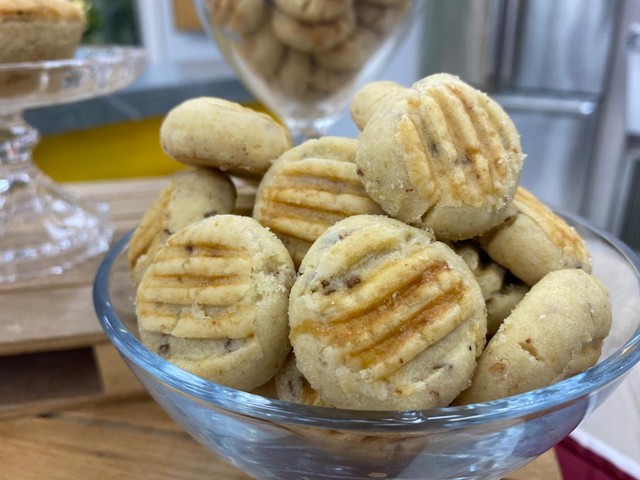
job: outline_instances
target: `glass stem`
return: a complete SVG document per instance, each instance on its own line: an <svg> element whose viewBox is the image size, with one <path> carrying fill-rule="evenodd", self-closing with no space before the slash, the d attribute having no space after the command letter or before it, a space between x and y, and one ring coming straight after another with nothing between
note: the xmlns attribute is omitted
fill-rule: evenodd
<svg viewBox="0 0 640 480"><path fill-rule="evenodd" d="M315 139L326 135L330 126L334 123L334 118L328 119L318 119L311 121L302 121L295 119L287 120L286 123L292 135L293 144L294 146L299 145L310 139Z"/></svg>
<svg viewBox="0 0 640 480"><path fill-rule="evenodd" d="M32 162L32 152L39 139L37 131L25 122L21 113L14 113L0 114L0 210L5 203L5 197L21 187L31 184L33 175L36 169Z"/></svg>

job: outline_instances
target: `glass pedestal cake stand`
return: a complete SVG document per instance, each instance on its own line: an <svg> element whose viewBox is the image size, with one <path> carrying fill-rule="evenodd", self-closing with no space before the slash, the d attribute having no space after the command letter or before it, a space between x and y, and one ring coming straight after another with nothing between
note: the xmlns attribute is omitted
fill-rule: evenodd
<svg viewBox="0 0 640 480"><path fill-rule="evenodd" d="M57 274L77 263L106 250L112 234L107 205L86 202L67 193L35 166L32 160L32 152L39 139L38 131L24 121L23 112L30 108L65 103L105 95L123 88L132 83L143 72L146 62L145 50L133 47L89 47L80 49L74 59L24 63L0 64L0 284L18 281L37 276Z"/></svg>

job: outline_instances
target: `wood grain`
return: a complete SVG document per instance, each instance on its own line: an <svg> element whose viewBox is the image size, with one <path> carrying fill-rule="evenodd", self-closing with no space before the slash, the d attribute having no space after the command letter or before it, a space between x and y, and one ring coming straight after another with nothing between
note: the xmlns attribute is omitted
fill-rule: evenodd
<svg viewBox="0 0 640 480"><path fill-rule="evenodd" d="M31 417L0 421L0 461L2 478L19 478L23 480L39 480L45 478L53 480L81 479L104 480L164 479L169 480L206 480L211 479L246 480L250 478L198 444L166 415L150 398ZM506 478L512 480L561 480L554 453L549 451L523 469Z"/></svg>

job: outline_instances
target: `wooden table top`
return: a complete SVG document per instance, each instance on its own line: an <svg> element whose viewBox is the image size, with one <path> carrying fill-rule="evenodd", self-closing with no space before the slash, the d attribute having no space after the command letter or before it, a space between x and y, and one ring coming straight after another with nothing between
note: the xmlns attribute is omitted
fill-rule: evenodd
<svg viewBox="0 0 640 480"><path fill-rule="evenodd" d="M133 389L126 389L131 395L127 398L107 396L100 402L50 402L0 416L0 478L27 480L114 480L143 479L202 480L207 479L246 480L250 478L226 463L197 443L149 397ZM93 312L90 290L97 259L68 271L57 279L53 288L47 279L34 280L13 290L0 289L4 311L20 312L20 328L13 327L12 315L0 316L0 356L14 355L27 350L39 351L72 347L99 341L104 338ZM117 238L124 231L133 227L154 196L165 183L163 179L149 179L76 184L71 188L75 193L110 203ZM510 480L557 480L562 479L554 452L549 451L521 470L510 475ZM124 379L125 371L110 369L108 382L118 393L125 390L119 384L130 380Z"/></svg>

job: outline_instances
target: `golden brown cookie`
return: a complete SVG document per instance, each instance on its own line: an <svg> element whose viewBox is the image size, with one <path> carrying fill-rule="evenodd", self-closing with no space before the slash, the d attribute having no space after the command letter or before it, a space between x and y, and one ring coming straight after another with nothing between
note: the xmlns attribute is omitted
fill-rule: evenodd
<svg viewBox="0 0 640 480"><path fill-rule="evenodd" d="M480 247L475 241L464 241L460 242L454 242L450 245L459 256L463 259L474 275L482 291L487 311L487 334L489 338L495 334L503 320L507 317L527 292L529 288L511 274L503 267L494 262Z"/></svg>
<svg viewBox="0 0 640 480"><path fill-rule="evenodd" d="M352 9L353 0L275 0L275 5L289 16L307 23L325 23L336 19L341 16L346 14L347 10Z"/></svg>
<svg viewBox="0 0 640 480"><path fill-rule="evenodd" d="M381 209L366 193L357 175L355 161L356 140L348 138L334 137L325 137L315 140L310 140L290 150L277 160L261 181L256 198L254 218L273 232L281 239L291 254L295 264L299 265L311 245L325 230L338 221L353 215L382 213Z"/></svg>
<svg viewBox="0 0 640 480"><path fill-rule="evenodd" d="M175 107L167 114L162 124L160 134L162 147L167 154L176 160L188 165L213 167L240 175L249 175L258 176L264 174L274 160L291 147L291 138L288 130L268 115L242 106L234 102L212 97L202 97L186 101Z"/></svg>
<svg viewBox="0 0 640 480"><path fill-rule="evenodd" d="M577 232L526 189L518 187L513 203L514 210L506 221L480 238L482 246L495 261L505 267L517 277L529 285L533 285L550 271L567 268L581 268L587 272L591 272L591 258L584 241Z"/></svg>
<svg viewBox="0 0 640 480"><path fill-rule="evenodd" d="M283 364L289 352L287 310L289 291L296 274L289 254L277 238L251 218L233 215L217 215L189 225L171 236L145 273L136 294L136 313L142 341L153 351L179 367L212 381L243 390L250 391L267 382Z"/></svg>
<svg viewBox="0 0 640 480"><path fill-rule="evenodd" d="M236 200L236 190L232 182L226 175L211 169L195 168L174 175L166 186L145 213L139 225L134 232L129 243L128 258L134 284L138 284L147 268L152 262L157 252L166 242L169 236L189 224L214 215L233 213Z"/></svg>
<svg viewBox="0 0 640 480"><path fill-rule="evenodd" d="M431 228L439 239L460 240L481 234L503 221L516 189L523 161L518 134L510 119L497 103L481 92L450 75L438 74L425 78L381 105L375 112L360 135L356 160L367 192L390 215L411 224Z"/></svg>
<svg viewBox="0 0 640 480"><path fill-rule="evenodd" d="M223 27L237 33L245 34L256 30L263 20L267 10L267 6L264 0L207 0L207 6L211 20L213 25Z"/></svg>
<svg viewBox="0 0 640 480"><path fill-rule="evenodd" d="M350 113L353 120L361 132L369 120L378 107L390 97L394 95L405 91L407 88L393 81L375 81L367 84L357 91L354 95L350 103Z"/></svg>
<svg viewBox="0 0 640 480"><path fill-rule="evenodd" d="M433 241L427 232L383 216L361 215L345 219L331 227L313 244L301 265L300 273L291 292L289 315L291 330L290 336L299 369L326 402L341 408L384 410L389 409L420 409L447 405L467 386L474 369L476 356L482 349L486 332L486 315L481 290L464 261L443 243Z"/></svg>
<svg viewBox="0 0 640 480"><path fill-rule="evenodd" d="M599 357L603 339L607 336L611 323L611 306L608 294L603 285L591 275L575 268L550 272L533 287L504 322L488 344L480 358L471 386L456 400L456 404L466 404L506 397L549 385L574 375L595 364Z"/></svg>
<svg viewBox="0 0 640 480"><path fill-rule="evenodd" d="M275 8L272 16L273 30L277 38L287 46L304 53L314 53L326 51L336 47L347 39L355 31L355 17L352 9L347 9L344 14L329 22L317 23L306 23L290 16L278 8Z"/></svg>

